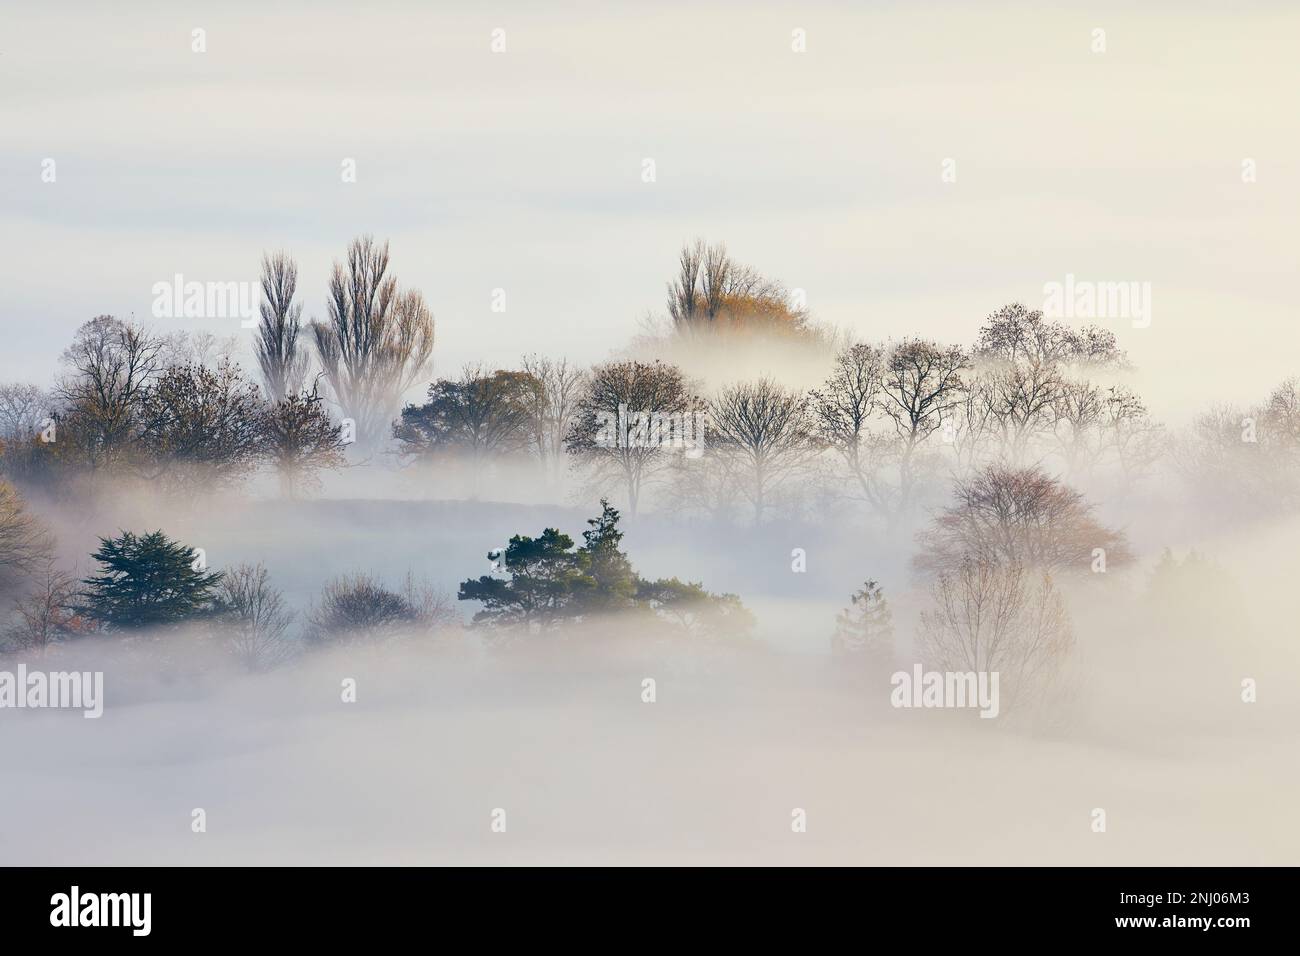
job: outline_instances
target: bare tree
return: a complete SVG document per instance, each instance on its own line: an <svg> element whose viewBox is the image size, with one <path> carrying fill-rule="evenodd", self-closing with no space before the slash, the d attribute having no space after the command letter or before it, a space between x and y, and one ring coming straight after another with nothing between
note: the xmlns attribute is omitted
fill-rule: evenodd
<svg viewBox="0 0 1300 956"><path fill-rule="evenodd" d="M0 481L0 595L11 593L19 587L26 576L36 572L49 557L52 545L51 536L42 523L28 510L15 488L6 482Z"/></svg>
<svg viewBox="0 0 1300 956"><path fill-rule="evenodd" d="M313 341L325 377L345 417L355 421L358 444L372 451L388 434L405 392L426 373L434 342L434 321L419 291L400 291L395 277L387 275L389 260L387 243L378 247L370 235L355 240L349 247L346 266L336 262L329 285L328 322L312 322Z"/></svg>
<svg viewBox="0 0 1300 956"><path fill-rule="evenodd" d="M280 479L282 493L291 500L306 491L314 491L320 487L319 472L344 467L346 460L341 427L333 422L314 384L312 390L289 393L286 397L265 409L261 424L261 440L263 452L273 465Z"/></svg>
<svg viewBox="0 0 1300 956"><path fill-rule="evenodd" d="M880 408L891 424L898 443L897 458L898 479L894 507L890 515L891 523L910 512L920 474L920 455L927 440L940 429L945 418L960 405L965 392L963 374L968 366L967 358L961 347L940 345L925 340L911 339L892 346L888 351L882 378Z"/></svg>
<svg viewBox="0 0 1300 956"><path fill-rule="evenodd" d="M533 383L529 398L529 409L534 446L541 461L551 470L553 478L563 459L565 439L571 429L587 376L581 368L570 365L567 359L553 360L533 354L523 358L522 367Z"/></svg>
<svg viewBox="0 0 1300 956"><path fill-rule="evenodd" d="M1166 450L1167 442L1163 426L1153 421L1144 402L1127 388L1118 385L1107 388L1103 413L1099 426L1103 449L1116 466L1124 488L1132 487L1159 460Z"/></svg>
<svg viewBox="0 0 1300 956"><path fill-rule="evenodd" d="M832 372L821 388L810 393L810 408L819 438L839 455L862 497L878 510L884 511L886 507L878 479L878 456L873 454L872 421L878 416L885 362L883 349L865 344L856 344L837 354Z"/></svg>
<svg viewBox="0 0 1300 956"><path fill-rule="evenodd" d="M956 503L937 516L931 526L918 536L923 551L916 559L917 566L926 571L952 572L972 561L994 564L1006 564L1050 571L1087 571L1093 568L1100 548L1104 554L1105 567L1121 566L1133 560L1123 534L1100 525L1092 516L1092 508L1080 494L1040 470L993 465L956 485Z"/></svg>
<svg viewBox="0 0 1300 956"><path fill-rule="evenodd" d="M28 384L0 384L0 443L31 440L40 430L45 420L49 417L52 407L52 397L43 388Z"/></svg>
<svg viewBox="0 0 1300 956"><path fill-rule="evenodd" d="M126 459L137 433L141 399L159 369L162 342L137 327L102 314L80 327L71 346L63 354L63 362L68 370L58 388L57 395L63 406L60 441L65 448L72 447L91 471L114 466Z"/></svg>
<svg viewBox="0 0 1300 956"><path fill-rule="evenodd" d="M15 480L25 480L41 483L34 473L42 462L46 462L49 449L45 443L56 434L46 429L54 423L54 397L35 385L19 384L0 385L0 474Z"/></svg>
<svg viewBox="0 0 1300 956"><path fill-rule="evenodd" d="M33 651L42 657L50 646L72 635L86 632L92 629L91 623L80 617L74 608L78 587L76 578L60 570L53 558L47 556L40 563L39 569L31 575L29 585L14 603L15 620L9 631L8 637L10 646L23 651Z"/></svg>
<svg viewBox="0 0 1300 956"><path fill-rule="evenodd" d="M670 452L681 446L666 438L657 424L674 415L678 423L695 423L694 415L702 406L692 395L679 368L661 362L626 361L599 366L593 370L576 405L571 429L566 439L566 450L594 468L596 481L619 480L625 487L629 513L635 515L645 487L669 461Z"/></svg>
<svg viewBox="0 0 1300 956"><path fill-rule="evenodd" d="M738 472L739 461L729 456L716 453L716 447L707 447L698 454L673 455L670 460L669 475L674 510L677 514L698 516L716 524L732 523L745 499L745 490L741 487L745 477Z"/></svg>
<svg viewBox="0 0 1300 956"><path fill-rule="evenodd" d="M309 359L305 348L299 341L302 305L294 302L297 280L297 265L289 255L283 251L263 256L261 283L263 300L260 306L261 319L258 329L255 350L267 396L273 402L281 402L303 390Z"/></svg>
<svg viewBox="0 0 1300 956"><path fill-rule="evenodd" d="M1058 400L1064 388L1064 382L1057 365L1039 362L1010 363L982 372L979 377L978 394L985 403L990 423L998 437L1001 458L1015 465L1024 465L1031 459L1040 439L1051 434Z"/></svg>
<svg viewBox="0 0 1300 956"><path fill-rule="evenodd" d="M808 401L802 394L785 389L769 378L755 382L738 384L725 389L710 403L710 423L714 432L709 441L710 453L732 461L742 491L752 506L754 523L761 525L774 498L800 478L820 449L808 411Z"/></svg>
<svg viewBox="0 0 1300 956"><path fill-rule="evenodd" d="M1127 365L1127 357L1118 347L1114 333L1096 326L1088 326L1076 331L1061 323L1045 320L1042 311L1030 311L1023 304L1013 303L990 315L981 329L974 356L983 361L991 360L1000 364L1057 365L1076 365L1118 368Z"/></svg>
<svg viewBox="0 0 1300 956"><path fill-rule="evenodd" d="M231 650L241 665L250 671L266 670L291 656L294 647L286 635L294 616L287 607L282 593L271 585L268 571L261 563L238 565L225 571L218 590L220 605L223 609L223 622L227 630Z"/></svg>
<svg viewBox="0 0 1300 956"><path fill-rule="evenodd" d="M1220 404L1197 416L1186 430L1168 445L1175 467L1196 493L1216 501L1220 510L1228 508L1242 515L1258 515L1300 508L1300 382L1290 378L1277 387L1263 403L1247 408Z"/></svg>
<svg viewBox="0 0 1300 956"><path fill-rule="evenodd" d="M972 560L940 574L932 584L932 605L921 614L920 646L927 661L941 671L999 673L1000 694L1020 706L1049 693L1074 640L1066 607L1048 572L1031 571L1015 564L1001 564Z"/></svg>
<svg viewBox="0 0 1300 956"><path fill-rule="evenodd" d="M765 278L753 269L735 262L729 255L724 244L707 245L700 239L685 245L680 250L678 275L668 286L667 308L676 330L681 335L721 331L804 332L809 317L805 310L792 304L789 294L781 283Z"/></svg>
<svg viewBox="0 0 1300 956"><path fill-rule="evenodd" d="M140 447L147 460L143 464L150 479L163 480L171 490L193 490L215 485L232 485L253 471L261 453L265 404L255 384L245 378L237 366L224 361L215 369L193 364L167 368L143 391L139 400Z"/></svg>
<svg viewBox="0 0 1300 956"><path fill-rule="evenodd" d="M160 348L159 363L162 368L184 365L194 365L207 368L214 368L221 364L233 364L239 348L239 338L233 335L220 338L210 331L178 331L159 338Z"/></svg>
<svg viewBox="0 0 1300 956"><path fill-rule="evenodd" d="M1068 474L1072 477L1081 478L1089 476L1100 460L1104 450L1101 427L1107 408L1106 392L1102 387L1086 380L1064 380L1052 403L1053 421L1052 433Z"/></svg>
<svg viewBox="0 0 1300 956"><path fill-rule="evenodd" d="M427 635L452 624L459 617L450 598L442 591L407 574L400 590L392 590L370 575L361 573L335 578L326 585L311 615L307 637L314 642L341 641L368 641Z"/></svg>

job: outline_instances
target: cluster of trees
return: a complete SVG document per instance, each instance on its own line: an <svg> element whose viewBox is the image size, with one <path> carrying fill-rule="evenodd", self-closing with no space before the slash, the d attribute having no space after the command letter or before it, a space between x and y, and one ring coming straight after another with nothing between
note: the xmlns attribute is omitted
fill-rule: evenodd
<svg viewBox="0 0 1300 956"><path fill-rule="evenodd" d="M602 515L589 520L582 547L556 528L546 528L537 538L515 534L502 552L489 553L488 558L498 562L503 576L485 575L461 583L457 599L479 601L483 607L473 617L474 626L529 633L550 631L560 627L616 614L621 616L620 625L668 625L690 634L714 637L739 637L749 632L755 621L734 594L711 594L701 584L672 578L648 580L639 576L620 547L619 511L602 499Z"/></svg>
<svg viewBox="0 0 1300 956"><path fill-rule="evenodd" d="M418 290L403 290L390 272L388 247L367 236L353 240L342 263L336 262L329 282L326 319L303 324L297 296L297 265L285 252L263 256L261 318L253 341L259 381L254 381L210 335L160 335L134 323L103 314L82 325L62 357L62 375L52 390L28 385L0 386L0 469L13 480L50 486L86 478L137 476L178 491L231 486L265 463L273 467L287 496L313 488L320 472L344 465L344 447L354 441L363 452L375 451L386 438L404 393L427 372L433 346L433 318Z"/></svg>
<svg viewBox="0 0 1300 956"><path fill-rule="evenodd" d="M1058 581L1105 574L1133 563L1133 555L1123 534L1098 522L1084 495L1038 468L995 464L957 482L952 502L919 532L915 567L929 582L929 606L921 613L918 645L928 664L942 671L999 671L1003 692L1019 706L1029 705L1053 692L1074 642L1073 631ZM890 663L892 652L892 618L880 586L869 580L837 619L832 645L834 652L883 667Z"/></svg>
<svg viewBox="0 0 1300 956"><path fill-rule="evenodd" d="M434 342L433 318L420 292L402 287L391 272L388 247L367 236L353 241L330 275L325 319L303 323L296 263L285 252L263 256L261 319L254 338L255 378L211 335L163 335L111 316L96 316L76 332L53 388L0 384L0 599L18 597L15 640L31 647L94 630L151 628L197 618L220 619L247 661L272 661L284 648L293 617L259 565L185 573L187 549L158 533L103 540L100 575L77 583L55 565L49 535L23 504L20 486L78 491L101 478L134 477L179 494L234 486L265 466L275 472L287 497L313 489L322 472L344 466L350 442L366 456L391 449L402 462L436 468L457 461L476 470L531 461L553 480L570 469L604 505L579 545L556 529L514 538L501 556L503 573L463 582L458 598L482 602L476 627L540 631L614 612L709 635L745 633L753 620L734 595L713 595L697 583L640 578L621 549L615 498L633 514L660 502L716 521L760 523L840 502L863 508L893 533L919 529L916 565L933 592L921 625L921 647L941 669L1004 670L1004 688L1041 688L1056 673L1073 640L1058 581L1132 562L1125 536L1100 522L1082 489L1120 496L1161 465L1181 475L1195 491L1246 511L1300 507L1300 381L1288 379L1254 407L1217 406L1171 437L1124 380L1130 365L1113 334L1094 325L1076 329L1016 303L990 314L969 346L912 337L890 342L838 341L814 327L800 296L701 240L682 248L666 302L673 358L745 336L820 349L819 384L806 390L762 374L707 388L678 361L638 353L585 368L531 354L511 370L472 365L429 384L423 401L403 406L404 395L428 375ZM300 628L305 643L363 640L434 629L456 616L448 598L410 579L394 588L363 574L330 581ZM836 623L836 653L881 658L892 643L892 617L879 585L868 580Z"/></svg>
<svg viewBox="0 0 1300 956"><path fill-rule="evenodd" d="M44 564L48 574L31 578L14 603L18 612L0 644L38 654L61 642L98 633L156 636L180 625L204 624L251 671L273 666L305 647L376 642L432 635L460 622L454 603L444 592L410 574L395 588L365 573L343 575L327 582L296 636L290 632L296 616L261 564L247 564L210 572L196 551L158 530L141 535L129 531L104 539L91 557L99 567L94 575L77 581ZM710 638L747 635L755 621L734 594L710 594L702 585L673 578L648 580L637 575L620 546L619 512L603 501L601 516L591 519L581 547L555 529L547 529L537 539L516 535L498 557L505 577L485 576L463 582L457 598L483 602L472 624L498 632L538 632L618 614L624 622ZM20 521L0 524L12 532L0 538L7 559L0 568L35 567L48 557L48 539L20 512ZM0 496L0 502L12 508L12 499Z"/></svg>
<svg viewBox="0 0 1300 956"><path fill-rule="evenodd" d="M1300 380L1289 378L1276 387L1262 402L1248 407L1220 404L1195 417L1190 427L1172 443L1172 458L1175 467L1197 495L1197 502L1212 501L1218 509L1227 509L1235 516L1259 516L1280 511L1293 512L1300 508Z"/></svg>
<svg viewBox="0 0 1300 956"><path fill-rule="evenodd" d="M273 466L287 495L295 495L315 485L318 472L344 464L344 437L315 386L285 393L278 399L249 379L227 354L210 360L177 353L177 342L186 343L185 335L162 338L134 324L109 316L99 316L82 325L63 357L64 374L53 391L3 385L0 394L9 413L0 422L0 465L11 480L52 490L82 491L103 479L139 478L167 492L183 493L233 486L266 462Z"/></svg>
<svg viewBox="0 0 1300 956"><path fill-rule="evenodd" d="M391 588L368 574L345 575L327 582L296 635L290 631L296 616L262 564L242 564L220 571L208 571L195 550L157 531L141 534L126 531L113 538L101 538L99 548L91 556L99 568L91 577L78 580L58 571L45 553L46 541L39 542L40 574L33 574L14 599L15 614L7 630L0 630L0 647L39 654L60 643L97 634L156 637L182 625L205 625L202 633L222 643L247 670L261 670L284 661L305 647L427 636L452 625L459 617L449 596L409 574L398 588Z"/></svg>
<svg viewBox="0 0 1300 956"><path fill-rule="evenodd" d="M852 343L836 353L824 384L804 392L766 376L706 392L677 366L660 360L620 359L583 371L527 360L519 371L467 367L459 379L434 382L426 405L406 407L393 432L408 459L458 453L478 463L531 453L553 464L562 446L596 493L616 494L635 515L654 488L663 489L676 509L689 509L719 520L742 518L759 524L818 495L860 501L890 527L905 526L923 504L933 504L948 478L972 475L994 463L1013 468L1037 465L1090 485L1103 471L1130 485L1152 466L1164 445L1164 434L1137 395L1121 384L1097 384L1087 376L1120 372L1127 363L1112 334L1094 327L1075 330L1014 304L990 316L970 349L919 339L880 344ZM675 323L697 337L724 319L731 296L780 296L750 271L730 265L723 250L701 246L686 249L670 307Z"/></svg>
<svg viewBox="0 0 1300 956"><path fill-rule="evenodd" d="M303 324L295 261L281 252L263 258L261 320L254 343L258 376L254 382L208 337L161 336L106 315L87 322L63 356L64 373L55 389L0 385L0 469L13 480L49 487L72 475L129 472L179 489L230 486L264 464L275 469L288 496L311 488L320 472L342 466L349 441L364 455L390 449L407 464L467 463L474 471L532 461L553 481L570 467L588 495L613 495L634 515L657 500L715 520L760 523L838 501L863 507L891 530L911 528L922 509L940 504L951 479L966 479L995 463L1010 468L1036 466L1077 485L1121 496L1164 460L1200 489L1237 489L1244 508L1260 501L1300 504L1300 397L1295 380L1284 383L1257 409L1214 408L1173 440L1122 378L1129 365L1112 332L1093 326L1074 328L1015 303L990 314L969 347L916 338L888 342L848 342L824 355L825 381L805 391L764 375L708 389L673 362L647 357L621 358L588 368L531 354L510 370L468 365L457 375L432 381L423 401L402 406L403 395L428 372L434 339L433 317L419 292L402 288L391 272L388 249L367 236L354 240L330 276L326 319ZM697 242L683 246L666 304L673 334L684 349L701 349L740 330L759 336L815 340L828 349L794 293L732 258L724 246Z"/></svg>

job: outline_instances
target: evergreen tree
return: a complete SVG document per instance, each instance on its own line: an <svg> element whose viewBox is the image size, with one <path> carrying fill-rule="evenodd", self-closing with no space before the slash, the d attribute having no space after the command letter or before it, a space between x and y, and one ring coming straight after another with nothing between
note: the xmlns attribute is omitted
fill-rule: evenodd
<svg viewBox="0 0 1300 956"><path fill-rule="evenodd" d="M504 552L504 568L510 579L484 575L461 583L458 600L476 600L484 606L473 618L474 625L503 627L518 626L547 628L595 614L637 612L649 614L688 633L718 637L744 634L752 628L755 620L734 594L712 595L697 583L684 583L675 578L646 581L637 575L626 554L619 549L623 534L618 528L620 512L603 499L601 515L589 520L583 547L574 551L574 540L551 527L538 538L513 536Z"/></svg>
<svg viewBox="0 0 1300 956"><path fill-rule="evenodd" d="M735 637L746 635L756 623L753 614L745 608L736 594L715 594L708 591L699 582L683 582L675 577L653 581L638 580L637 600L644 603L662 619L672 622L688 633L716 637Z"/></svg>
<svg viewBox="0 0 1300 956"><path fill-rule="evenodd" d="M457 596L459 600L478 600L485 606L473 618L474 624L549 626L567 616L573 616L576 606L595 583L586 573L590 558L583 552L575 552L573 538L549 527L537 538L519 535L511 537L503 556L504 568L510 575L509 581L487 575L461 583Z"/></svg>
<svg viewBox="0 0 1300 956"><path fill-rule="evenodd" d="M638 579L626 554L618 549L624 533L617 528L620 512L611 506L607 499L601 499L602 512L599 517L588 520L589 529L583 533L585 544L581 550L588 558L586 572L593 582L582 600L586 609L597 611L619 610L631 606L636 596Z"/></svg>
<svg viewBox="0 0 1300 956"><path fill-rule="evenodd" d="M91 556L105 567L95 576L82 581L86 589L80 596L83 602L78 609L87 616L115 629L130 629L178 623L187 619L212 613L217 609L216 589L224 576L219 572L206 572L195 567L196 555L192 548L170 539L160 530L141 536L126 531L116 538L101 538L101 547Z"/></svg>
<svg viewBox="0 0 1300 956"><path fill-rule="evenodd" d="M879 658L888 657L892 649L893 632L891 612L880 587L874 580L868 580L861 589L852 595L850 608L841 611L837 617L835 633L832 638L832 649L835 654L864 654Z"/></svg>

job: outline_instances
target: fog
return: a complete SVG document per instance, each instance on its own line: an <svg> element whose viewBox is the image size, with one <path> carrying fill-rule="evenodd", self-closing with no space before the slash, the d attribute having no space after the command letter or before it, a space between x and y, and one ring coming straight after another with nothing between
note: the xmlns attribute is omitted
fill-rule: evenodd
<svg viewBox="0 0 1300 956"><path fill-rule="evenodd" d="M15 14L0 66L7 147L0 166L0 547L0 670L104 671L105 710L0 708L0 864L1280 864L1300 853L1299 694L1300 387L1295 330L1296 131L1276 93L1297 87L1296 10L1268 2L1237 9L1096 3L1084 12L1011 4L672 4L634 13L590 3L455 10L437 4L121 5ZM77 605L106 540L158 531L213 574L259 565L292 618L267 661L239 661L230 609L212 596L154 631ZM553 527L582 543L607 499L621 514L611 550L574 552L578 598L557 627L521 597L523 627L490 617L498 549ZM660 448L639 489L586 426L649 395L632 413L706 416L701 459ZM998 715L894 693L913 669L1004 676ZM361 575L381 602L424 588L374 634L322 625L332 584ZM1128 283L1146 290L1139 308L1053 295L1076 280L1089 292ZM202 304L157 310L154 287L176 280L197 282ZM55 577L67 574L40 636L26 616Z"/></svg>
<svg viewBox="0 0 1300 956"><path fill-rule="evenodd" d="M1186 606L1142 603L1145 571L1133 568L1121 580L1085 581L1069 595L1078 636L1070 667L1071 694L1043 712L980 721L973 713L891 709L887 671L853 670L826 654L833 618L856 581L877 574L895 600L895 666L909 667L918 585L899 564L906 547L855 528L749 529L723 536L689 522L645 515L627 522L624 545L643 574L677 574L741 594L760 620L752 640L728 645L652 641L619 621L502 646L455 627L421 642L315 651L267 674L241 674L194 634L134 652L103 639L70 644L29 666L106 671L106 707L99 721L66 711L8 711L0 722L0 800L9 824L0 831L0 858L12 864L825 863L1259 864L1293 861L1300 844L1290 813L1300 789L1294 746L1300 666L1293 637L1297 597L1288 584L1295 521L1182 539L1212 553L1226 576L1218 592L1179 595ZM147 518L205 549L213 565L263 560L300 610L329 575L362 567L392 580L412 568L448 588L486 569L485 551L515 533L553 524L574 532L591 508L409 500L234 501L176 511L124 496L105 508L93 530ZM1167 528L1181 518L1147 509L1143 527ZM1240 702L1241 678L1259 678L1259 702ZM807 549L808 572L790 572L793 547ZM86 538L62 528L64 547L83 552ZM1089 814L1104 807L1108 832L1092 833ZM790 831L794 808L807 812L807 832ZM195 807L206 811L206 833L190 831ZM356 680L356 702L341 702L345 678ZM642 702L643 679L656 680L656 701ZM506 832L490 829L496 809L506 810Z"/></svg>

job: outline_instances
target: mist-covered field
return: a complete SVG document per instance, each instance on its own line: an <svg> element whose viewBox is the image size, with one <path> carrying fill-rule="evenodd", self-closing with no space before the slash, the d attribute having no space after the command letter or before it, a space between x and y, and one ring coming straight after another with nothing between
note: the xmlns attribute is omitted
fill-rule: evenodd
<svg viewBox="0 0 1300 956"><path fill-rule="evenodd" d="M66 645L48 666L105 672L106 707L99 721L59 711L12 711L0 723L0 745L11 766L0 785L7 820L0 853L13 864L831 863L836 864L1282 864L1300 849L1289 815L1300 788L1294 753L1296 654L1288 625L1298 600L1287 587L1285 550L1296 526L1216 541L1241 593L1224 628L1178 609L1144 605L1141 574L1114 591L1076 594L1080 649L1068 702L1031 717L980 720L969 712L899 710L888 706L888 671L855 672L826 653L838 594L879 553L871 541L847 534L810 539L822 573L790 574L790 533L744 533L731 543L643 521L629 527L640 563L684 570L754 598L761 626L747 646L713 649L647 639L618 622L539 637L529 649L487 649L475 634L452 631L420 644L326 650L267 673L247 674L193 647L128 654L106 642ZM576 521L575 510L475 503L342 500L229 506L168 523L224 561L263 560L296 601L307 603L314 581L360 565L394 578L411 566L448 580L516 525ZM1241 704L1239 679L1260 676L1260 702ZM1089 814L1098 806L1108 811L1107 833L1092 833ZM339 688L346 677L357 681L356 703L343 703ZM206 811L206 833L191 832L192 809ZM807 812L806 833L790 831L795 808ZM656 702L642 702L642 680L656 679ZM496 809L506 810L507 832L490 829ZM1215 597L1187 594L1203 616ZM895 662L910 667L910 652L900 643Z"/></svg>
<svg viewBox="0 0 1300 956"><path fill-rule="evenodd" d="M1275 99L1300 79L1291 44L1300 16L1283 6L1045 9L953 4L658 5L631 14L585 3L453 11L440 4L259 5L31 9L14 15L0 62L0 123L12 141L0 163L0 651L0 864L500 864L1279 865L1300 859L1300 639L1300 340L1295 331L1297 128Z"/></svg>

